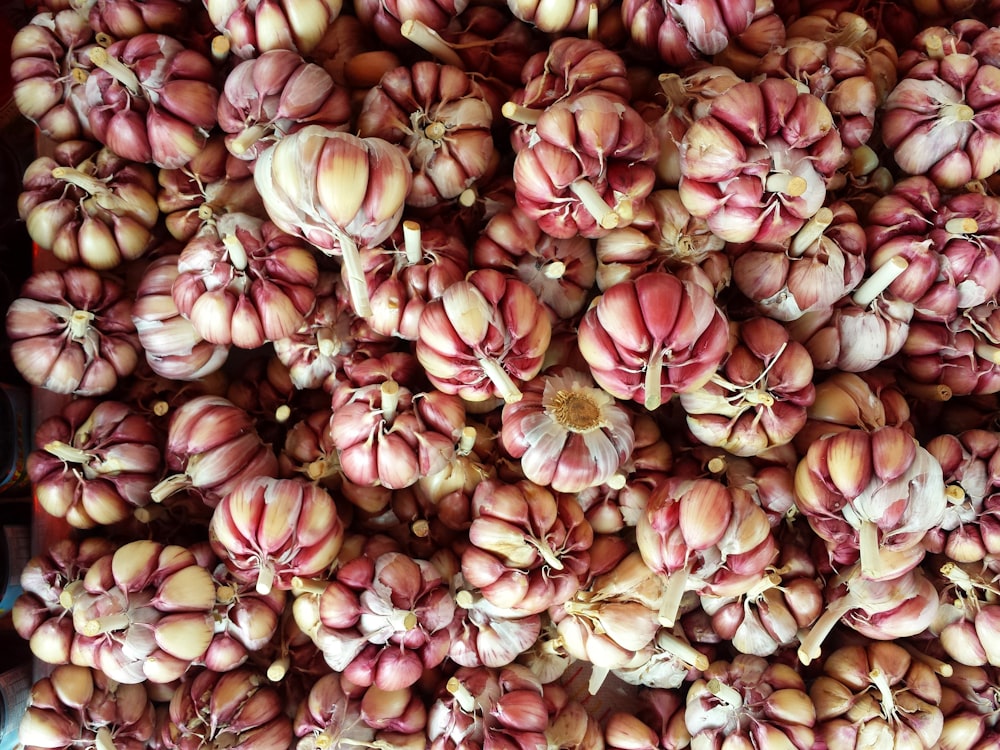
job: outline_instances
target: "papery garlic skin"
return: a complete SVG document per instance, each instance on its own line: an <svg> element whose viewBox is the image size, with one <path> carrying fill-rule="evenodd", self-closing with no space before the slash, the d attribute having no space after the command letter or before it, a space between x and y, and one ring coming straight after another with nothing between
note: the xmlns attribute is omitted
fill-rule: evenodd
<svg viewBox="0 0 1000 750"><path fill-rule="evenodd" d="M681 66L703 58L708 58L724 50L732 38L744 32L754 18L755 3L747 0L729 3L712 0L696 3L678 2L674 0L630 0L622 6L623 21L630 34L631 41L644 51L658 54L665 63Z"/></svg>
<svg viewBox="0 0 1000 750"><path fill-rule="evenodd" d="M256 669L245 666L222 674L206 669L200 670L175 691L169 702L168 720L164 721L159 739L168 747L177 750L196 750L210 744L233 742L238 745L266 750L282 750L291 746L294 740L292 721L284 711L280 692Z"/></svg>
<svg viewBox="0 0 1000 750"><path fill-rule="evenodd" d="M117 41L105 49L97 46L88 53L96 67L84 85L90 126L96 138L122 157L140 162L150 162L167 169L179 167L190 161L207 142L207 132L215 126L219 93L214 84L215 74L211 61L199 51L185 47L179 39L163 34L148 33Z"/></svg>
<svg viewBox="0 0 1000 750"><path fill-rule="evenodd" d="M144 256L155 244L153 231L160 214L155 197L156 179L152 170L145 165L123 159L106 148L100 148L88 141L67 141L56 146L51 156L41 156L29 165L22 180L23 191L18 197L18 211L34 241L64 263L87 266L99 270L109 270Z"/></svg>
<svg viewBox="0 0 1000 750"><path fill-rule="evenodd" d="M654 187L655 175L652 165L659 156L659 144L652 130L637 111L614 95L595 90L581 93L553 103L539 115L529 144L517 151L513 168L517 205L539 224L542 230L553 237L566 238L577 234L596 239L616 227L629 225Z"/></svg>
<svg viewBox="0 0 1000 750"><path fill-rule="evenodd" d="M607 482L631 456L634 440L630 416L608 393L594 386L586 375L570 369L549 372L530 382L522 389L524 398L503 408L501 437L505 450L520 461L521 468L529 480L561 492L578 492Z"/></svg>
<svg viewBox="0 0 1000 750"><path fill-rule="evenodd" d="M157 202L165 221L167 231L177 240L186 241L195 236L208 222L225 213L238 212L264 217L264 207L254 184L250 163L234 156L227 150L222 133L213 133L200 153L184 166L173 170L160 170L157 175L159 186Z"/></svg>
<svg viewBox="0 0 1000 750"><path fill-rule="evenodd" d="M254 349L270 341L290 336L301 327L315 303L315 288L319 281L319 271L314 251L295 237L280 230L272 223L241 213L227 213L189 241L177 259L178 274L172 286L172 295L179 312L190 321L199 335L212 344Z"/></svg>
<svg viewBox="0 0 1000 750"><path fill-rule="evenodd" d="M91 566L97 561L114 552L114 546L108 539L101 537L90 537L79 541L66 539L53 543L48 550L30 559L21 574L20 581L23 591L16 599L11 611L11 621L18 634L28 642L34 656L44 663L61 664L70 662L71 644L75 633L72 620L72 606L74 597L82 591L82 580Z"/></svg>
<svg viewBox="0 0 1000 750"><path fill-rule="evenodd" d="M327 254L341 256L355 310L361 318L372 314L366 281L357 248L375 246L387 239L399 223L405 203L413 184L413 172L409 161L398 147L380 138L363 138L317 125L308 125L282 138L260 155L254 173L254 180L270 219L282 230L305 239ZM344 185L352 185L352 191L344 190Z"/></svg>
<svg viewBox="0 0 1000 750"><path fill-rule="evenodd" d="M227 76L218 103L219 127L226 133L225 142L229 153L243 160L253 160L267 147L288 133L307 124L321 125L334 130L346 130L350 114L350 103L346 89L338 86L324 69L288 49L276 49L263 52L259 56L239 63Z"/></svg>
<svg viewBox="0 0 1000 750"><path fill-rule="evenodd" d="M122 750L138 750L147 746L154 733L155 718L154 707L145 686L140 684L120 684L97 670L82 666L65 664L54 667L50 674L36 681L32 687L27 710L19 725L18 739L25 748L60 746L69 746L76 742L91 742L96 746L106 743Z"/></svg>
<svg viewBox="0 0 1000 750"><path fill-rule="evenodd" d="M94 31L83 14L72 8L54 8L35 14L29 22L15 34L11 44L11 74L13 100L19 112L38 126L41 133L57 142L92 137L83 91L86 75L73 74L78 67L85 74L92 67L87 53L93 45Z"/></svg>

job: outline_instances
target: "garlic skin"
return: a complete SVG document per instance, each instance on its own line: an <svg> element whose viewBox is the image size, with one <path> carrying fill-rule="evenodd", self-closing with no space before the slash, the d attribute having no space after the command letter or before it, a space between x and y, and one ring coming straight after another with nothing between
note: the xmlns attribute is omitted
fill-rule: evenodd
<svg viewBox="0 0 1000 750"><path fill-rule="evenodd" d="M527 383L522 390L523 398L516 403L505 405L502 414L503 425L500 435L504 448L512 457L520 459L521 468L529 480L557 491L574 493L603 484L612 478L631 457L635 441L629 413L607 393L594 385L588 376L569 368L556 368Z"/></svg>

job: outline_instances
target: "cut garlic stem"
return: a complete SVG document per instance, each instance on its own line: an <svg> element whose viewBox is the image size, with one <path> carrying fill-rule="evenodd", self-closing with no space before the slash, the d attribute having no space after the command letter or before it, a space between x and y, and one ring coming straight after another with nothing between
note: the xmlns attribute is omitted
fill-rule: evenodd
<svg viewBox="0 0 1000 750"><path fill-rule="evenodd" d="M87 193L93 196L109 193L109 189L106 183L80 170L63 166L59 166L51 169L51 174L52 178L75 186Z"/></svg>
<svg viewBox="0 0 1000 750"><path fill-rule="evenodd" d="M891 258L877 269L857 288L852 296L853 303L862 308L868 307L887 287L907 269L908 263L904 257L898 255Z"/></svg>
<svg viewBox="0 0 1000 750"><path fill-rule="evenodd" d="M686 566L670 573L666 578L658 614L659 623L667 627L673 627L680 605L681 600L686 590L691 563L689 560Z"/></svg>
<svg viewBox="0 0 1000 750"><path fill-rule="evenodd" d="M165 517L168 513L160 506L154 504L136 508L133 512L133 516L139 523L148 524L154 521Z"/></svg>
<svg viewBox="0 0 1000 750"><path fill-rule="evenodd" d="M278 424L284 424L291 418L292 414L291 407L286 404L282 404L277 407L274 412L274 421Z"/></svg>
<svg viewBox="0 0 1000 750"><path fill-rule="evenodd" d="M402 226L404 242L404 249L408 265L415 265L421 262L423 255L421 228L419 223L411 220L405 220Z"/></svg>
<svg viewBox="0 0 1000 750"><path fill-rule="evenodd" d="M835 601L827 604L825 610L808 631L804 633L800 632L800 645L798 651L798 656L801 663L806 666L821 655L821 645L843 615L855 607L856 601L849 591L846 595Z"/></svg>
<svg viewBox="0 0 1000 750"><path fill-rule="evenodd" d="M546 264L543 269L543 275L547 278L554 280L561 279L565 273L566 269L565 263L559 260L553 260Z"/></svg>
<svg viewBox="0 0 1000 750"><path fill-rule="evenodd" d="M468 713L472 713L475 709L476 705L476 698L460 680L453 676L448 679L445 686L448 693L452 695L462 710Z"/></svg>
<svg viewBox="0 0 1000 750"><path fill-rule="evenodd" d="M944 105L940 110L938 115L939 121L952 122L968 122L973 120L975 116L975 112L969 105L961 103L955 103Z"/></svg>
<svg viewBox="0 0 1000 750"><path fill-rule="evenodd" d="M191 479L185 474L175 474L169 476L162 480L151 489L150 496L153 501L158 503L173 495L192 486Z"/></svg>
<svg viewBox="0 0 1000 750"><path fill-rule="evenodd" d="M501 114L506 118L519 124L532 126L536 125L538 120L541 115L543 110L526 107L518 104L512 101L506 101L501 108Z"/></svg>
<svg viewBox="0 0 1000 750"><path fill-rule="evenodd" d="M258 576L256 582L255 589L258 594L265 596L269 594L272 590L275 576L275 572L270 560L261 560L259 565Z"/></svg>
<svg viewBox="0 0 1000 750"><path fill-rule="evenodd" d="M412 534L416 537L423 539L427 538L430 533L430 529L429 522L425 519L418 519L413 522L410 527Z"/></svg>
<svg viewBox="0 0 1000 750"><path fill-rule="evenodd" d="M903 641L897 641L902 645L912 658L928 666L937 674L943 677L951 677L954 672L952 665L934 657L924 652L910 644Z"/></svg>
<svg viewBox="0 0 1000 750"><path fill-rule="evenodd" d="M330 328L325 326L315 329L315 334L317 347L321 355L325 357L330 357L340 348Z"/></svg>
<svg viewBox="0 0 1000 750"><path fill-rule="evenodd" d="M83 464L88 463L93 457L93 455L76 447L62 441L51 441L43 446L43 450L60 459L68 463Z"/></svg>
<svg viewBox="0 0 1000 750"><path fill-rule="evenodd" d="M275 660L267 667L266 674L267 678L272 682L279 682L287 675L291 665L291 659L286 655Z"/></svg>
<svg viewBox="0 0 1000 750"><path fill-rule="evenodd" d="M70 77L73 82L78 85L84 85L89 77L88 71L78 67L73 67L70 72Z"/></svg>
<svg viewBox="0 0 1000 750"><path fill-rule="evenodd" d="M800 176L794 175L787 172L775 172L769 174L765 181L765 190L769 192L783 195L789 197L798 197L804 194L808 187L806 180Z"/></svg>
<svg viewBox="0 0 1000 750"><path fill-rule="evenodd" d="M661 629L656 636L656 643L659 648L681 660L685 664L700 671L708 668L709 664L708 657L683 640L674 635L665 629Z"/></svg>
<svg viewBox="0 0 1000 750"><path fill-rule="evenodd" d="M587 38L593 40L598 38L599 14L599 9L598 4L593 2L588 5L587 28Z"/></svg>
<svg viewBox="0 0 1000 750"><path fill-rule="evenodd" d="M222 604L229 604L236 600L236 589L230 585L220 585L216 587L216 602Z"/></svg>
<svg viewBox="0 0 1000 750"><path fill-rule="evenodd" d="M424 136L429 139L435 141L440 141L445 137L447 130L445 124L438 121L434 121L427 125L424 129Z"/></svg>
<svg viewBox="0 0 1000 750"><path fill-rule="evenodd" d="M244 129L234 138L228 141L226 145L233 154L239 156L245 153L256 143L268 133L268 128L258 124Z"/></svg>
<svg viewBox="0 0 1000 750"><path fill-rule="evenodd" d="M945 384L939 383L919 383L908 378L901 377L897 379L906 394L914 397L922 401L944 402L949 400L953 397L953 392L951 388Z"/></svg>
<svg viewBox="0 0 1000 750"><path fill-rule="evenodd" d="M932 34L933 35L929 35L925 43L925 53L929 59L942 59L944 55L942 38Z"/></svg>
<svg viewBox="0 0 1000 750"><path fill-rule="evenodd" d="M227 233L221 239L231 265L238 270L242 271L246 269L248 264L248 257L242 243L235 234Z"/></svg>
<svg viewBox="0 0 1000 750"><path fill-rule="evenodd" d="M339 233L339 237L342 261L347 278L348 289L355 312L361 318L371 317L372 313L368 288L359 251L356 242L344 233Z"/></svg>
<svg viewBox="0 0 1000 750"><path fill-rule="evenodd" d="M477 193L471 188L467 188L459 194L457 200L460 206L467 208L474 206L477 200Z"/></svg>
<svg viewBox="0 0 1000 750"><path fill-rule="evenodd" d="M229 56L231 49L231 45L228 38L221 34L212 38L210 45L210 53L212 58L217 62L224 62Z"/></svg>
<svg viewBox="0 0 1000 750"><path fill-rule="evenodd" d="M676 73L663 73L658 76L658 83L667 100L668 104L674 107L683 107L689 102L690 98L684 85L682 78Z"/></svg>
<svg viewBox="0 0 1000 750"><path fill-rule="evenodd" d="M156 416L161 417L166 415L170 409L170 403L162 399L155 402L152 407L152 413Z"/></svg>
<svg viewBox="0 0 1000 750"><path fill-rule="evenodd" d="M110 728L106 725L99 728L95 734L95 750L117 750Z"/></svg>
<svg viewBox="0 0 1000 750"><path fill-rule="evenodd" d="M881 559L877 524L870 520L863 520L859 532L859 550L862 575L875 581L883 575L884 571Z"/></svg>
<svg viewBox="0 0 1000 750"><path fill-rule="evenodd" d="M781 576L773 572L763 576L747 590L745 595L748 600L754 600L760 596L765 592L779 586L781 582Z"/></svg>
<svg viewBox="0 0 1000 750"><path fill-rule="evenodd" d="M620 471L613 474L606 480L605 485L614 490L620 490L624 488L627 483L627 476Z"/></svg>
<svg viewBox="0 0 1000 750"><path fill-rule="evenodd" d="M464 589L456 592L454 598L456 605L464 609L471 609L475 604L475 596L469 591Z"/></svg>
<svg viewBox="0 0 1000 750"><path fill-rule="evenodd" d="M1000 347L984 341L976 342L974 349L976 355L986 361L996 365L1000 364Z"/></svg>
<svg viewBox="0 0 1000 750"><path fill-rule="evenodd" d="M475 446L478 434L475 428L471 426L465 426L462 430L456 449L457 454L463 456L469 455Z"/></svg>
<svg viewBox="0 0 1000 750"><path fill-rule="evenodd" d="M312 461L304 466L306 476L312 481L317 481L325 477L329 476L333 473L330 469L330 463L324 458L320 458Z"/></svg>
<svg viewBox="0 0 1000 750"><path fill-rule="evenodd" d="M67 610L72 610L79 595L85 593L84 584L82 579L78 579L70 582L65 585L59 595L59 602L62 607Z"/></svg>
<svg viewBox="0 0 1000 750"><path fill-rule="evenodd" d="M438 33L419 20L413 19L408 19L401 24L400 29L403 37L409 40L446 64L454 66L464 70L465 66L464 62L457 52L442 39Z"/></svg>
<svg viewBox="0 0 1000 750"><path fill-rule="evenodd" d="M958 485L953 484L947 486L945 490L945 495L950 505L961 505L965 500L966 494L963 488Z"/></svg>
<svg viewBox="0 0 1000 750"><path fill-rule="evenodd" d="M879 690L881 699L882 711L884 718L893 723L897 716L897 710L894 700L893 691L887 675L878 668L874 668L869 672L868 676L874 686Z"/></svg>
<svg viewBox="0 0 1000 750"><path fill-rule="evenodd" d="M578 179L569 184L570 191L579 198L584 207L593 217L599 226L604 229L613 229L619 225L621 218L599 193L592 183L584 179Z"/></svg>
<svg viewBox="0 0 1000 750"><path fill-rule="evenodd" d="M127 66L119 60L108 55L107 51L98 45L88 50L88 57L93 64L108 73L119 83L125 87L134 95L138 95L141 90L141 85L135 73Z"/></svg>
<svg viewBox="0 0 1000 750"><path fill-rule="evenodd" d="M206 202L200 205L197 210L198 218L206 222L213 220L216 214L216 212L212 205Z"/></svg>
<svg viewBox="0 0 1000 750"><path fill-rule="evenodd" d="M84 636L95 637L99 635L108 633L127 628L131 623L131 619L127 612L120 612L106 615L91 619L84 624L83 631Z"/></svg>
<svg viewBox="0 0 1000 750"><path fill-rule="evenodd" d="M390 380L384 382L380 385L381 403L381 412L383 419L387 422L391 423L395 418L399 401L399 384L394 381Z"/></svg>
<svg viewBox="0 0 1000 750"><path fill-rule="evenodd" d="M706 465L707 471L712 474L717 475L721 474L726 471L727 467L726 459L722 456L715 456L708 461Z"/></svg>
<svg viewBox="0 0 1000 750"><path fill-rule="evenodd" d="M951 234L976 234L979 230L978 222L973 217L954 217L946 222L945 227L946 231Z"/></svg>
<svg viewBox="0 0 1000 750"><path fill-rule="evenodd" d="M707 690L721 701L734 709L740 709L743 705L743 698L740 692L731 686L724 684L717 678L712 678L706 685Z"/></svg>
<svg viewBox="0 0 1000 750"><path fill-rule="evenodd" d="M833 221L833 213L828 207L823 207L794 235L789 245L788 254L793 257L799 257L820 238Z"/></svg>
<svg viewBox="0 0 1000 750"><path fill-rule="evenodd" d="M610 671L610 669L592 664L590 677L588 681L588 691L590 695L596 695L603 685Z"/></svg>
<svg viewBox="0 0 1000 750"><path fill-rule="evenodd" d="M94 313L84 310L74 310L69 318L68 325L68 330L71 338L78 340L85 338L90 330L91 324L95 317Z"/></svg>
<svg viewBox="0 0 1000 750"><path fill-rule="evenodd" d="M503 367L498 360L488 357L480 357L477 362L506 403L515 403L521 400L523 395L512 378Z"/></svg>
<svg viewBox="0 0 1000 750"><path fill-rule="evenodd" d="M647 410L652 411L658 408L662 401L662 381L663 353L660 347L656 345L650 355L646 367L644 378L644 405Z"/></svg>

